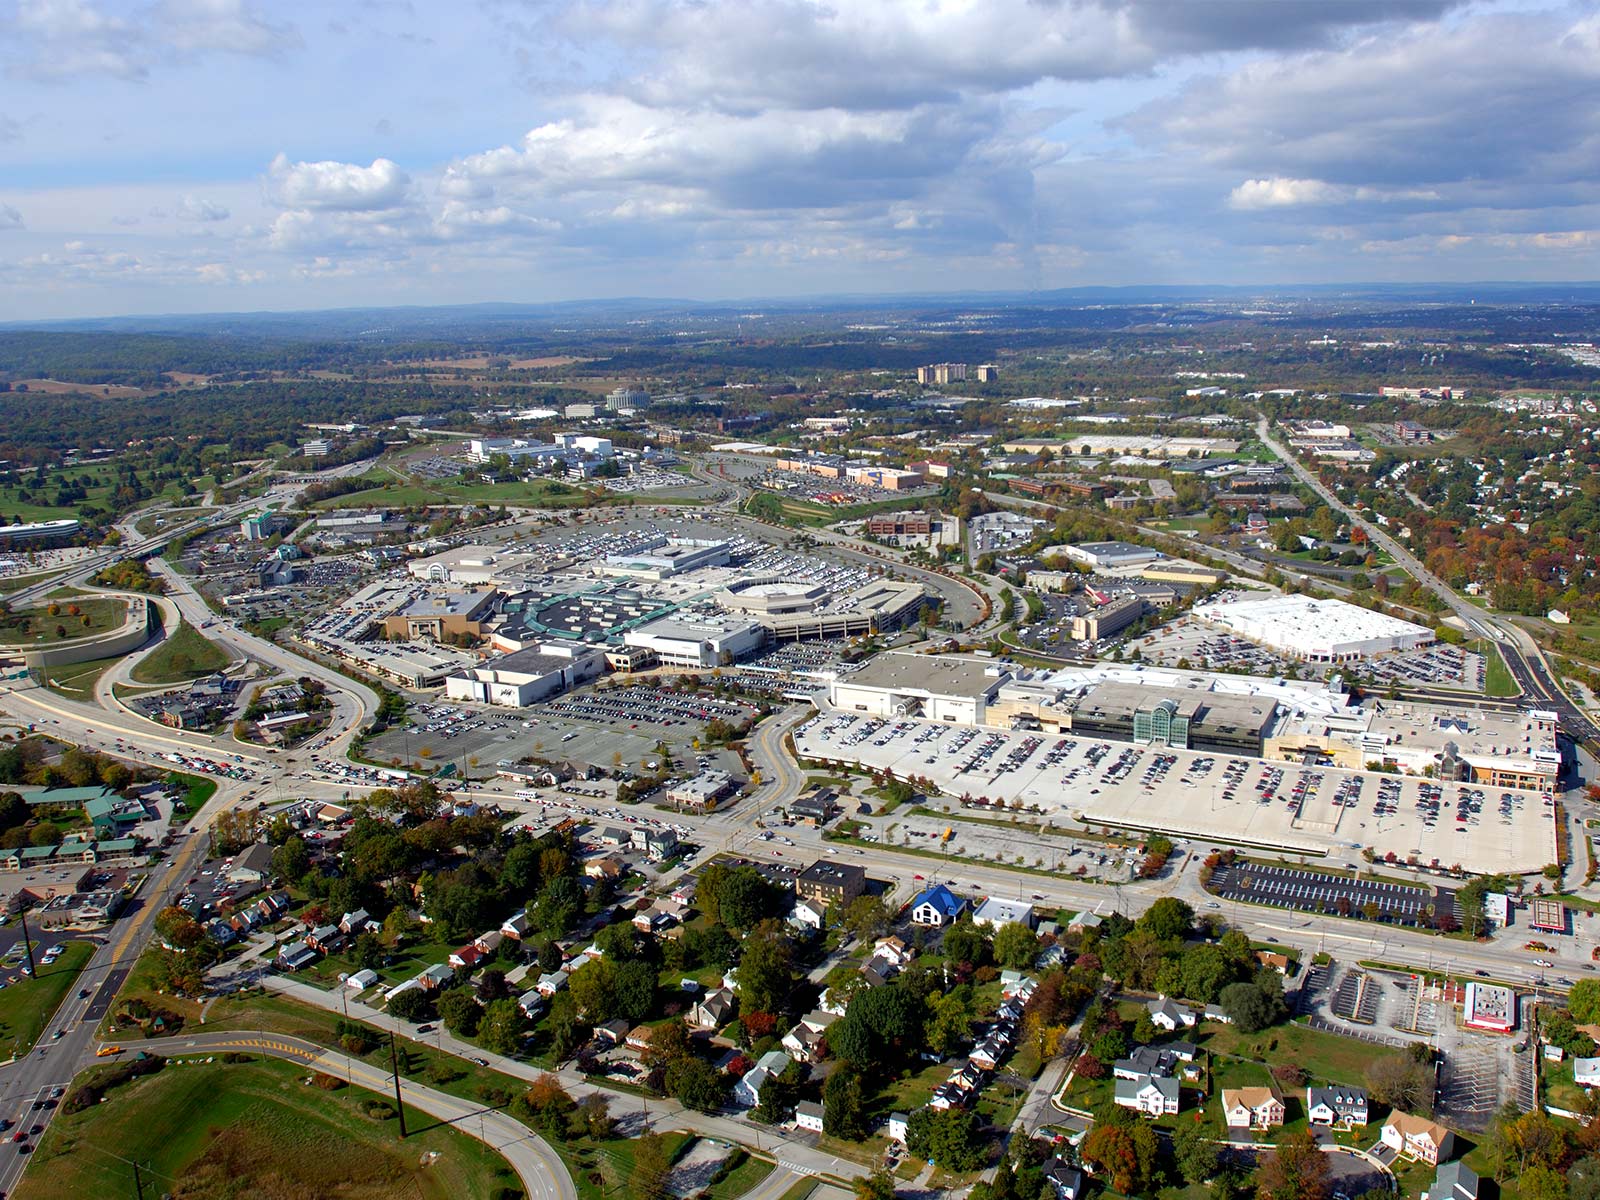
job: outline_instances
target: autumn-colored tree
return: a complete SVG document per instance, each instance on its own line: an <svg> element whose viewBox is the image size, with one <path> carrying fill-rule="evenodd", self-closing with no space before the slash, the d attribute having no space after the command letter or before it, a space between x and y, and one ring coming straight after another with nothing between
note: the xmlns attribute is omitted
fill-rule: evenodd
<svg viewBox="0 0 1600 1200"><path fill-rule="evenodd" d="M1327 1200L1331 1192L1331 1176L1328 1158L1320 1150L1310 1132L1302 1129L1282 1136L1272 1151L1262 1156L1258 1161L1256 1183L1257 1200Z"/></svg>

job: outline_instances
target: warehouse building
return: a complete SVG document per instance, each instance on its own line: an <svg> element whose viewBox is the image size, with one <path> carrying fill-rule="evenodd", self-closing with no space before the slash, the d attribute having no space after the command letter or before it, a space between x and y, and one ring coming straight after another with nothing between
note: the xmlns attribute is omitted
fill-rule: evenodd
<svg viewBox="0 0 1600 1200"><path fill-rule="evenodd" d="M730 560L730 547L726 541L669 538L662 537L647 545L623 555L609 556L597 566L596 571L601 574L660 581L699 568L726 565Z"/></svg>
<svg viewBox="0 0 1600 1200"><path fill-rule="evenodd" d="M1142 566L1159 560L1164 556L1155 550L1121 541L1108 541L1076 544L1064 547L1063 552L1068 559L1088 566L1096 570L1111 570Z"/></svg>
<svg viewBox="0 0 1600 1200"><path fill-rule="evenodd" d="M1331 663L1357 661L1380 654L1429 646L1436 640L1433 632L1425 627L1340 601L1285 594L1262 599L1229 601L1200 605L1193 610L1197 618L1273 649L1307 661Z"/></svg>

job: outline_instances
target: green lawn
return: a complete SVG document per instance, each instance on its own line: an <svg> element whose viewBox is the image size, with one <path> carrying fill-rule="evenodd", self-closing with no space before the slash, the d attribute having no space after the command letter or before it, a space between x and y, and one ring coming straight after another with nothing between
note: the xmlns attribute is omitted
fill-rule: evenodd
<svg viewBox="0 0 1600 1200"><path fill-rule="evenodd" d="M736 1200L765 1179L774 1170L774 1163L768 1160L748 1156L724 1178L700 1193L710 1200Z"/></svg>
<svg viewBox="0 0 1600 1200"><path fill-rule="evenodd" d="M92 636L121 628L127 617L127 603L121 600L110 598L84 598L67 600L54 600L42 607L19 610L0 623L0 644L30 646ZM64 630L64 634L57 634L57 629Z"/></svg>
<svg viewBox="0 0 1600 1200"><path fill-rule="evenodd" d="M316 502L315 508L367 507L372 506L399 507L447 503L500 503L542 507L582 506L597 503L581 486L557 480L517 481L498 483L464 483L453 480L418 483L411 482L389 469L365 473L360 480L371 485L363 490Z"/></svg>
<svg viewBox="0 0 1600 1200"><path fill-rule="evenodd" d="M64 571L44 571L30 574L22 574L0 578L0 594L8 594L36 584L44 583L65 573Z"/></svg>
<svg viewBox="0 0 1600 1200"><path fill-rule="evenodd" d="M91 956L94 948L89 942L69 942L58 960L48 968L39 961L37 977L29 979L17 967L3 972L6 978L16 977L17 981L0 990L0 1048L19 1056L26 1054L45 1031L47 1022L75 983L80 972Z"/></svg>
<svg viewBox="0 0 1600 1200"><path fill-rule="evenodd" d="M169 1065L156 1074L114 1088L103 1103L76 1114L57 1116L14 1195L25 1200L134 1194L130 1159L142 1163L147 1193L179 1195L186 1200L219 1200L246 1195L267 1200L336 1195L347 1200L387 1200L398 1195L433 1200L492 1195L500 1188L520 1185L506 1160L469 1136L425 1118L411 1120L412 1136L400 1142L397 1123L374 1092L348 1088L333 1092L304 1086L305 1069L282 1061Z"/></svg>
<svg viewBox="0 0 1600 1200"><path fill-rule="evenodd" d="M1360 1041L1312 1029L1300 1023L1280 1025L1255 1034L1244 1034L1235 1027L1212 1022L1202 1022L1192 1040L1212 1055L1230 1056L1265 1064L1291 1062L1301 1067L1318 1083L1363 1084L1366 1067L1374 1057L1389 1052Z"/></svg>
<svg viewBox="0 0 1600 1200"><path fill-rule="evenodd" d="M627 1138L614 1138L598 1142L585 1140L554 1142L553 1146L566 1164L577 1187L579 1200L604 1200L619 1194L625 1197L634 1166L635 1141ZM695 1138L684 1132L663 1133L666 1142L665 1147L669 1161L675 1161Z"/></svg>
<svg viewBox="0 0 1600 1200"><path fill-rule="evenodd" d="M164 641L133 668L131 675L134 681L147 684L167 684L187 681L221 670L231 661L221 648L207 639L186 622L181 622L178 629L167 636Z"/></svg>
<svg viewBox="0 0 1600 1200"><path fill-rule="evenodd" d="M112 657L63 666L49 668L43 671L44 686L70 699L83 700L92 698L99 678L106 670L120 662L121 657Z"/></svg>
<svg viewBox="0 0 1600 1200"><path fill-rule="evenodd" d="M1497 647L1480 641L1480 652L1485 655L1485 694L1490 697L1509 697L1519 695L1521 690L1512 677Z"/></svg>

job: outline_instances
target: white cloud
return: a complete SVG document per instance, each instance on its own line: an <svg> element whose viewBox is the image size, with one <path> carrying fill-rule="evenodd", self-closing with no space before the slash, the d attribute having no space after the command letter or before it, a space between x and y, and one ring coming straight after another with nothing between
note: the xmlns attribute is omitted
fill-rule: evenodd
<svg viewBox="0 0 1600 1200"><path fill-rule="evenodd" d="M1319 180L1274 177L1247 180L1234 189L1228 199L1229 207L1240 210L1249 210L1331 203L1341 198L1341 190Z"/></svg>
<svg viewBox="0 0 1600 1200"><path fill-rule="evenodd" d="M290 209L325 210L352 212L385 210L400 207L408 200L410 178L397 164L386 158L376 158L369 167L333 161L292 162L281 152L270 165L268 175L269 191L275 201Z"/></svg>
<svg viewBox="0 0 1600 1200"><path fill-rule="evenodd" d="M228 219L231 213L227 208L208 200L191 195L185 195L176 207L174 214L179 220L193 222L220 222Z"/></svg>
<svg viewBox="0 0 1600 1200"><path fill-rule="evenodd" d="M21 213L16 209L8 204L0 202L0 231L20 229L25 228Z"/></svg>
<svg viewBox="0 0 1600 1200"><path fill-rule="evenodd" d="M154 28L160 40L179 51L192 53L213 51L247 55L273 55L302 45L299 35L291 27L272 23L256 13L242 0L162 0L154 9Z"/></svg>

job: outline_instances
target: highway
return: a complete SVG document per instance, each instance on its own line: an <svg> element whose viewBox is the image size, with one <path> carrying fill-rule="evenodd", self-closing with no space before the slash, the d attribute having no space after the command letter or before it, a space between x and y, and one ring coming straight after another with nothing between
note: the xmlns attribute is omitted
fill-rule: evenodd
<svg viewBox="0 0 1600 1200"><path fill-rule="evenodd" d="M1555 711L1562 729L1577 742L1586 744L1593 754L1600 746L1600 732L1560 687L1531 636L1514 622L1485 612L1454 591L1384 529L1350 508L1271 434L1265 415L1259 417L1256 428L1258 438L1289 467L1293 474L1331 508L1364 531L1372 543L1387 552L1410 575L1436 596L1472 630L1481 632L1497 644L1509 670L1528 703Z"/></svg>

